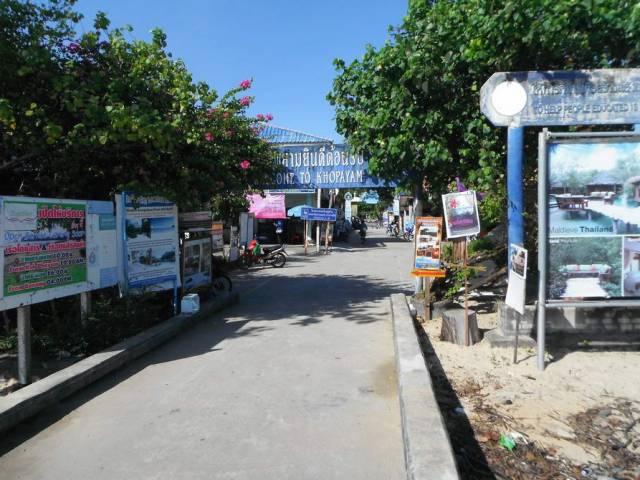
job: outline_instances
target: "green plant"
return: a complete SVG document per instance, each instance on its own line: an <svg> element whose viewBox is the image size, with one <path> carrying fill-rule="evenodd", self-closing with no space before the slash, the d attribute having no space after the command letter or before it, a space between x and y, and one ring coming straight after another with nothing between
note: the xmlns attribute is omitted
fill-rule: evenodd
<svg viewBox="0 0 640 480"><path fill-rule="evenodd" d="M491 240L485 237L482 238L478 238L469 242L467 247L468 249L468 253L471 255L484 251L490 251L496 248Z"/></svg>

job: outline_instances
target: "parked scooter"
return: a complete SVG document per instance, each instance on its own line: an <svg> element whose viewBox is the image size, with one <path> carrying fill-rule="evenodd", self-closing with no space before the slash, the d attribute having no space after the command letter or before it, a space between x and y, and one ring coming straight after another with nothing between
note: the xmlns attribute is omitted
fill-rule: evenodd
<svg viewBox="0 0 640 480"><path fill-rule="evenodd" d="M409 241L413 241L414 237L414 226L412 225L405 227L405 232L404 230L403 237L404 239Z"/></svg>
<svg viewBox="0 0 640 480"><path fill-rule="evenodd" d="M283 244L273 249L261 248L261 254L256 254L254 253L257 242L252 240L242 254L242 259L243 263L247 268L255 264L270 265L276 268L280 268L284 266L287 259L286 246Z"/></svg>

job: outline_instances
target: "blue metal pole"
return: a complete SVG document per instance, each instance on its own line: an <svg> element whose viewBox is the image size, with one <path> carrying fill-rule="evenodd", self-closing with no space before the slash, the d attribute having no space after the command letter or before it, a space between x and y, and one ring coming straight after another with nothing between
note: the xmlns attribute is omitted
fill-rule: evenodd
<svg viewBox="0 0 640 480"><path fill-rule="evenodd" d="M517 244L522 245L524 242L524 223L523 219L524 203L523 172L524 142L524 127L508 127L507 177L508 211L508 240L509 244Z"/></svg>

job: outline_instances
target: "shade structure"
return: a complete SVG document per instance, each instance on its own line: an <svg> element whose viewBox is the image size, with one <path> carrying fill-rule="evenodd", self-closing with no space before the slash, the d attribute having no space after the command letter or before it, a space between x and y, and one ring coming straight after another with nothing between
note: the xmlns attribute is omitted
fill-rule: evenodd
<svg viewBox="0 0 640 480"><path fill-rule="evenodd" d="M299 205L291 208L287 210L287 216L290 217L302 217L302 209L305 208L314 208L313 206L307 205Z"/></svg>

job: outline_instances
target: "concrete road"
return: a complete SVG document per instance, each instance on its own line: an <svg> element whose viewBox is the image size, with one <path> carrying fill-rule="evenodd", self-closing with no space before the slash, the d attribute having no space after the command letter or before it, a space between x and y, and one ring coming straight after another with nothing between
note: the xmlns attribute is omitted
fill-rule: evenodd
<svg viewBox="0 0 640 480"><path fill-rule="evenodd" d="M151 353L14 430L0 442L0 479L262 479L405 479L399 405L397 396L391 324L388 317L390 293L410 291L411 243L384 238L382 231L370 230L366 245L361 246L355 234L350 245L338 243L330 256L295 257L282 269L257 269L237 274L235 287L241 294L241 304L205 321Z"/></svg>

